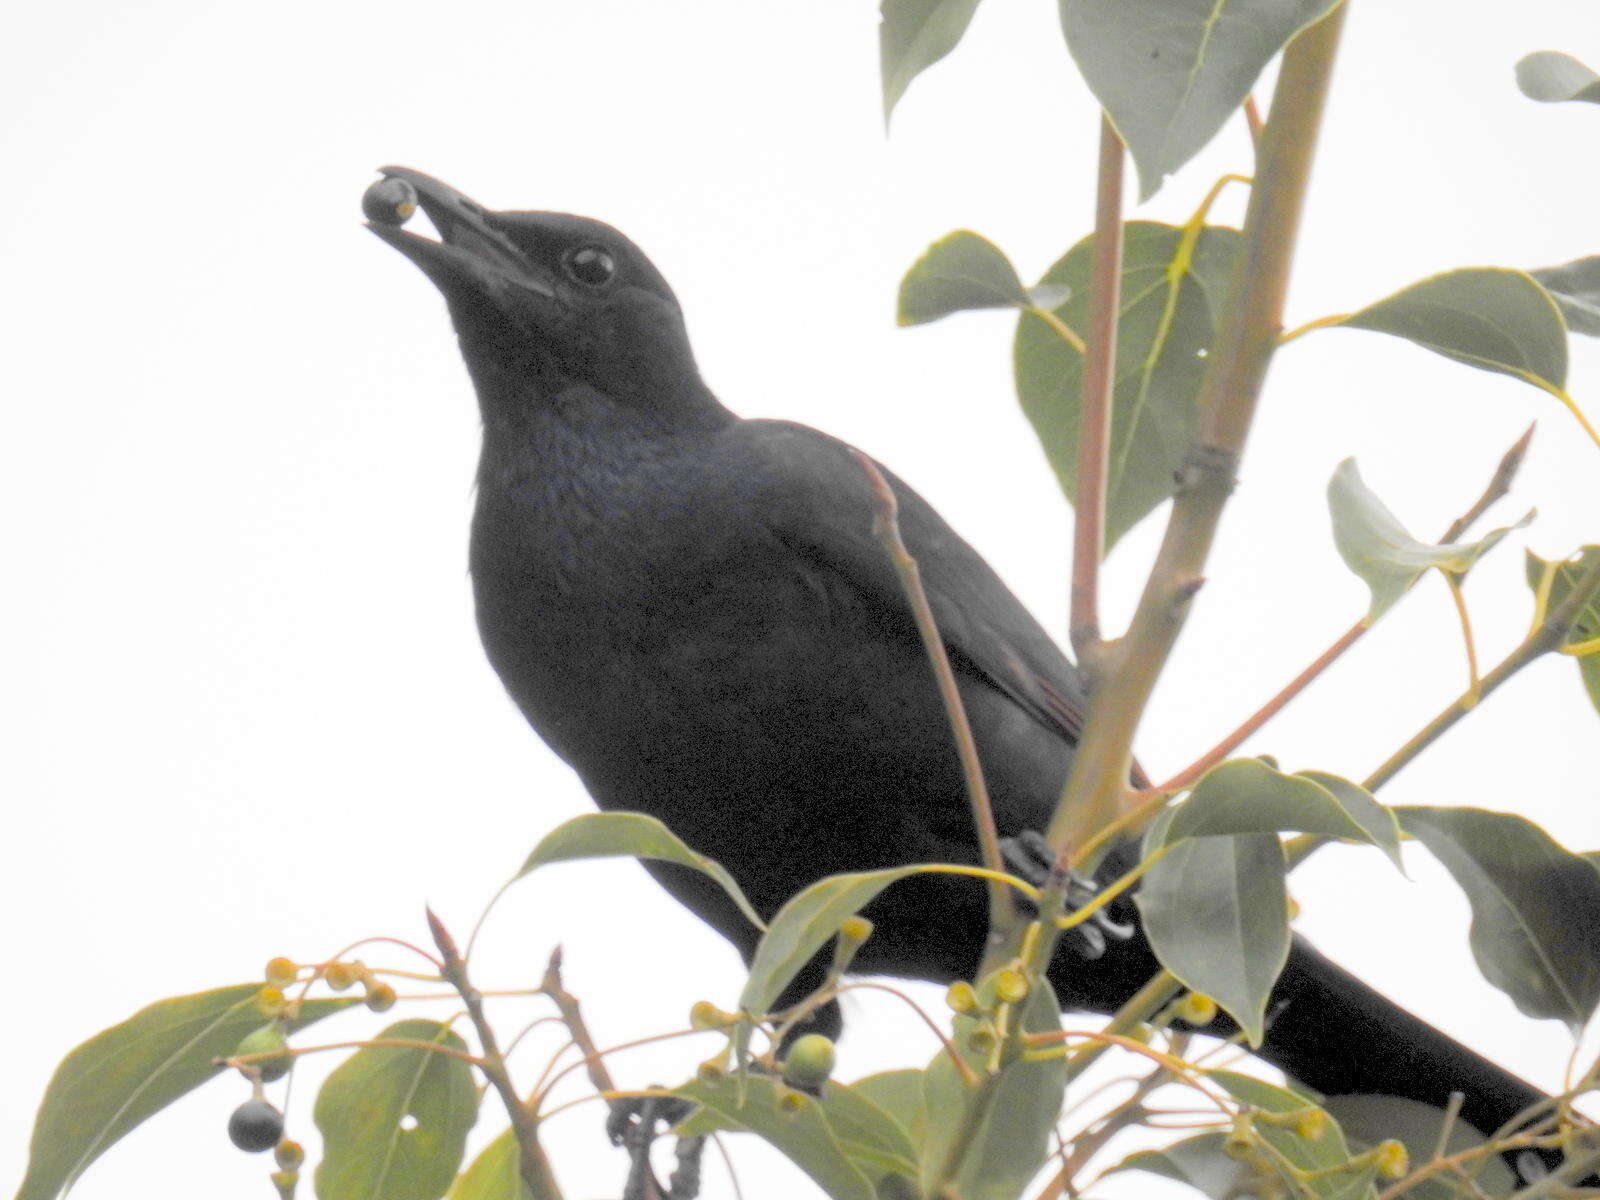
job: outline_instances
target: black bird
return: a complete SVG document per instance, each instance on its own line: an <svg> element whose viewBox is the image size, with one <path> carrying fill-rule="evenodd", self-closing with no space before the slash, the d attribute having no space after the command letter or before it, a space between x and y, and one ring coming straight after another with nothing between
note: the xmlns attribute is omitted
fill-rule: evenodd
<svg viewBox="0 0 1600 1200"><path fill-rule="evenodd" d="M480 632L491 663L533 727L578 774L601 808L646 811L728 868L764 916L821 876L915 862L976 862L976 841L944 710L897 577L872 531L876 500L848 446L804 424L738 418L700 380L674 293L646 256L612 227L577 215L487 210L441 182L409 169L385 167L369 208L373 231L411 259L444 294L482 410L483 438L469 556ZM917 560L977 739L1002 837L1023 839L1046 824L1070 763L1086 700L1081 675L979 555L913 490L885 471L898 496L903 537ZM1461 1117L1488 1133L1544 1096L1383 997L1297 939L1277 990L1263 1057L1323 1094L1383 1093L1443 1106L1455 1089L1466 1094ZM893 886L867 912L876 928L855 961L859 972L946 982L972 977L988 928L984 889L973 880L922 874ZM1049 976L1065 1008L1113 1012L1158 968L1143 938L1094 937L1064 946ZM659 883L750 957L756 933L716 887L683 868L646 864ZM443 241L401 230L409 184ZM1131 864L1132 847L1118 848L1101 869L1107 881ZM1116 923L1137 923L1125 899L1112 908ZM819 982L815 970L795 984L800 995Z"/></svg>

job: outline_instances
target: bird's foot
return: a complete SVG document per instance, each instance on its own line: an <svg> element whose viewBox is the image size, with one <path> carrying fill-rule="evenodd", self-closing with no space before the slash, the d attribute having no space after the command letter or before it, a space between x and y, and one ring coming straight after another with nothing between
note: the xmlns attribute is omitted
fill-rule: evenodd
<svg viewBox="0 0 1600 1200"><path fill-rule="evenodd" d="M1014 873L1036 886L1045 887L1055 867L1055 855L1044 836L1037 831L1029 830L1015 837L1000 840L1002 858ZM1086 920L1064 932L1063 942L1074 948L1080 957L1086 960L1098 959L1104 954L1108 940L1127 941L1137 932L1132 925L1116 921L1104 907ZM1102 888L1093 878L1067 873L1066 907L1069 911L1091 903Z"/></svg>
<svg viewBox="0 0 1600 1200"><path fill-rule="evenodd" d="M700 1190L700 1165L705 1139L701 1136L678 1138L676 1148L676 1165L665 1187L656 1180L650 1161L650 1150L658 1135L658 1126L670 1127L687 1117L695 1107L692 1102L673 1097L648 1096L620 1100L613 1104L606 1128L612 1144L626 1148L630 1161L629 1173L623 1196L624 1200L695 1200Z"/></svg>

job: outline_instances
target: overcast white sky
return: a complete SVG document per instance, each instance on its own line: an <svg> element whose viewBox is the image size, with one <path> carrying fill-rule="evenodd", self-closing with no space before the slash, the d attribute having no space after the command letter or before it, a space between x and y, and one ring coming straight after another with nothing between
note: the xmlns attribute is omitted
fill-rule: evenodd
<svg viewBox="0 0 1600 1200"><path fill-rule="evenodd" d="M6 531L0 911L6 912L8 1045L0 1106L0 1181L20 1178L32 1113L53 1066L72 1045L155 998L252 978L272 954L316 959L367 933L422 937L425 900L461 931L544 830L589 806L581 788L528 731L483 660L471 621L464 548L478 419L439 296L412 266L360 228L359 197L379 163L400 162L437 174L490 206L570 209L617 223L653 255L682 298L706 376L737 411L804 419L868 447L921 488L1054 629L1064 626L1067 513L1010 393L1008 317L981 315L902 332L891 322L897 278L930 240L963 225L983 231L1033 277L1087 230L1096 119L1044 0L990 0L958 53L913 85L886 140L879 113L874 5L834 0L802 6L720 2L211 4L156 0L141 5L29 6L0 45L1 323L8 431L0 443L0 512ZM1329 331L1282 354L1204 594L1139 742L1158 778L1213 742L1344 628L1366 603L1329 541L1322 488L1347 454L1416 533L1433 535L1475 495L1500 452L1536 416L1540 433L1509 517L1540 507L1527 541L1547 556L1600 537L1600 453L1546 395L1375 335ZM1356 0L1338 75L1290 306L1291 322L1352 308L1429 272L1466 264L1548 265L1599 251L1600 109L1527 102L1511 81L1516 58L1545 47L1600 61L1600 14L1575 0ZM557 868L512 892L483 945L484 986L532 984L551 945L566 944L569 980L603 1043L677 1026L696 998L732 1003L740 977L733 952L660 895L635 866ZM1305 930L1344 961L1444 1028L1548 1087L1558 1081L1570 1046L1560 1026L1524 1020L1471 970L1464 905L1419 849L1405 883L1374 854L1330 850L1294 878ZM1576 850L1600 847L1600 726L1565 660L1531 669L1384 793L1393 803L1474 803L1529 813ZM1455 694L1464 672L1447 597L1429 584L1251 747L1286 764L1362 776ZM268 1195L267 1162L232 1150L222 1125L247 1088L230 1078L159 1118L89 1170L79 1197ZM1518 548L1487 561L1469 590L1489 660L1515 643L1527 617ZM922 1062L931 1049L898 1009L859 1004L841 1074ZM598 1106L563 1119L555 1152L572 1197L616 1195L621 1161L603 1152ZM1218 172L1247 166L1243 130L1233 127L1138 215L1181 219ZM1124 615L1157 533L1149 523L1120 547L1109 572L1110 612ZM710 1050L705 1041L617 1061L623 1082L671 1081ZM740 1142L749 1196L812 1194ZM1574 345L1573 390L1600 415L1600 351ZM309 1089L302 1080L290 1132L310 1142ZM720 1166L708 1165L708 1196L729 1196Z"/></svg>

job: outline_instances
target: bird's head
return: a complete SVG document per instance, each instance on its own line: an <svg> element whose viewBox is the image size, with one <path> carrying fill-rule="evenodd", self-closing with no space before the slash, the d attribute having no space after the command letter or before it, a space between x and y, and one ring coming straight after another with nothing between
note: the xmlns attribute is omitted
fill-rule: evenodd
<svg viewBox="0 0 1600 1200"><path fill-rule="evenodd" d="M490 211L437 179L405 167L385 167L363 201L370 229L416 264L443 293L479 392L507 390L548 394L579 384L622 402L656 408L704 390L695 367L680 307L662 275L633 243L606 223L556 211ZM437 241L401 228L419 207L440 235Z"/></svg>

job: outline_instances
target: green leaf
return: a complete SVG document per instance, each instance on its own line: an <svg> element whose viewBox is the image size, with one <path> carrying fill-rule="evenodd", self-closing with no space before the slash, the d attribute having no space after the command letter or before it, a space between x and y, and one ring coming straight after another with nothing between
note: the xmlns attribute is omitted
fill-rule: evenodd
<svg viewBox="0 0 1600 1200"><path fill-rule="evenodd" d="M1531 99L1541 102L1583 101L1600 104L1600 75L1571 55L1555 51L1538 51L1526 56L1515 65L1518 88Z"/></svg>
<svg viewBox="0 0 1600 1200"><path fill-rule="evenodd" d="M1563 397L1567 370L1566 326L1555 300L1528 272L1505 268L1475 267L1455 270L1432 276L1329 324L1365 329L1400 337L1456 361L1485 370L1508 375Z"/></svg>
<svg viewBox="0 0 1600 1200"><path fill-rule="evenodd" d="M976 9L979 0L882 0L879 35L881 78L886 122L912 80L924 70L950 53L962 38Z"/></svg>
<svg viewBox="0 0 1600 1200"><path fill-rule="evenodd" d="M859 1165L874 1164L868 1175L878 1178L883 1173L897 1174L908 1180L915 1180L917 1173L917 1149L910 1136L891 1113L865 1093L853 1086L831 1081L823 1086L819 1097L826 1118L847 1155Z"/></svg>
<svg viewBox="0 0 1600 1200"><path fill-rule="evenodd" d="M324 1155L315 1172L315 1189L319 1200L437 1200L450 1188L462 1159L466 1137L477 1117L478 1103L471 1068L463 1059L437 1051L402 1046L367 1046L355 1052L326 1079L317 1097L313 1116L324 1143ZM384 1039L409 1039L465 1052L466 1044L445 1025L432 1020L409 1019L392 1024L378 1036Z"/></svg>
<svg viewBox="0 0 1600 1200"><path fill-rule="evenodd" d="M1209 995L1234 1018L1254 1046L1264 1037L1265 1008L1273 986L1288 957L1289 937L1285 858L1280 840L1273 834L1244 834L1228 837L1197 837L1179 843L1149 869L1136 896L1146 934L1160 962L1188 988Z"/></svg>
<svg viewBox="0 0 1600 1200"><path fill-rule="evenodd" d="M920 1181L924 1194L934 1194L936 1184L948 1182L963 1200L1015 1200L1049 1156L1049 1136L1060 1115L1066 1083L1065 1058L1009 1062L987 1085L995 1090L981 1118L972 1110L979 1091L965 1085L946 1052L940 1051L923 1074L925 1082L923 1102L927 1117ZM1034 980L1034 989L1022 1007L1024 1029L1031 1033L1058 1032L1061 1028L1060 1008L1053 991L1044 980ZM964 1048L977 1023L972 1017L957 1017L953 1040L980 1079L989 1074L986 1055ZM958 1136L970 1138L954 1179L941 1179ZM986 1008L994 1001L992 976L978 986L980 1000ZM975 1132L969 1130L974 1119L980 1122Z"/></svg>
<svg viewBox="0 0 1600 1200"><path fill-rule="evenodd" d="M1576 1033L1600 1002L1600 875L1587 860L1562 848L1541 828L1520 816L1472 808L1406 806L1394 809L1404 829L1423 843L1448 870L1465 893L1472 911L1470 941L1480 972L1530 1017L1561 1019Z"/></svg>
<svg viewBox="0 0 1600 1200"><path fill-rule="evenodd" d="M1561 310L1569 332L1600 337L1600 256L1590 256L1559 266L1536 269L1529 272L1552 296Z"/></svg>
<svg viewBox="0 0 1600 1200"><path fill-rule="evenodd" d="M1230 1200L1251 1194L1247 1184L1252 1175L1249 1166L1228 1156L1223 1148L1228 1136L1222 1133L1207 1133L1188 1138L1158 1150L1142 1150L1133 1153L1105 1171L1106 1175L1129 1170L1139 1170L1169 1178L1189 1185L1213 1200Z"/></svg>
<svg viewBox="0 0 1600 1200"><path fill-rule="evenodd" d="M520 1178L520 1149L513 1129L508 1128L481 1151L470 1165L451 1185L446 1200L533 1200L532 1194Z"/></svg>
<svg viewBox="0 0 1600 1200"><path fill-rule="evenodd" d="M830 1125L820 1100L788 1088L767 1075L729 1075L710 1083L699 1078L674 1090L674 1094L702 1106L676 1127L679 1135L690 1136L721 1129L753 1132L774 1146L814 1181L832 1200L874 1200L874 1174L852 1159ZM779 1105L784 1099L792 1108Z"/></svg>
<svg viewBox="0 0 1600 1200"><path fill-rule="evenodd" d="M899 288L897 322L902 326L922 324L960 311L1025 306L1031 302L1012 264L998 247L973 231L958 230L934 242L907 272Z"/></svg>
<svg viewBox="0 0 1600 1200"><path fill-rule="evenodd" d="M1419 1166L1432 1158L1445 1117L1443 1110L1408 1099L1378 1095L1344 1095L1325 1098L1322 1106L1338 1121L1353 1152L1363 1152L1389 1139L1397 1139L1407 1147L1412 1166ZM1499 1155L1489 1154L1471 1171L1479 1187L1490 1194L1501 1195L1515 1191L1516 1180ZM1410 1200L1453 1200L1464 1192L1436 1177L1416 1183L1403 1194ZM1465 1122L1458 1120L1451 1125L1444 1152L1450 1156L1485 1144L1486 1139Z"/></svg>
<svg viewBox="0 0 1600 1200"><path fill-rule="evenodd" d="M239 1041L261 1025L262 1018L253 1000L261 985L258 981L158 1001L76 1047L59 1064L45 1092L33 1129L28 1170L15 1200L49 1200L62 1194L97 1157L141 1122L226 1069L213 1061L232 1054ZM303 1001L290 1030L299 1030L356 1002L348 998Z"/></svg>
<svg viewBox="0 0 1600 1200"><path fill-rule="evenodd" d="M514 878L520 878L542 866L561 861L625 856L669 862L700 871L721 886L751 923L762 930L766 927L731 875L714 860L693 851L659 820L637 812L607 812L581 815L566 821L541 839Z"/></svg>
<svg viewBox="0 0 1600 1200"><path fill-rule="evenodd" d="M1286 775L1257 758L1243 758L1221 763L1203 775L1188 798L1174 809L1171 821L1165 825L1163 844L1197 836L1294 831L1365 842L1379 846L1400 866L1399 830L1392 816L1363 789L1336 776Z"/></svg>
<svg viewBox="0 0 1600 1200"><path fill-rule="evenodd" d="M1555 569L1545 610L1560 605L1600 553L1600 545L1590 545L1582 548L1578 554L1564 561ZM1600 635L1600 597L1596 597L1582 607L1575 619L1568 636L1568 644L1593 643ZM1600 648L1588 652L1577 659L1580 675L1591 702L1600 712ZM1526 566L1529 585L1537 594L1547 561L1528 551Z"/></svg>
<svg viewBox="0 0 1600 1200"><path fill-rule="evenodd" d="M1141 201L1150 197L1165 179L1203 148L1247 97L1265 66L1294 35L1335 7L1336 0L1166 0L1158 5L1117 0L1059 0L1060 21L1069 49L1087 83L1129 147L1139 172Z"/></svg>
<svg viewBox="0 0 1600 1200"><path fill-rule="evenodd" d="M891 1116L908 1136L913 1145L919 1145L924 1137L926 1120L923 1104L923 1071L911 1068L878 1073L858 1080L850 1085L852 1090L871 1101Z"/></svg>
<svg viewBox="0 0 1600 1200"><path fill-rule="evenodd" d="M788 901L776 915L753 956L748 978L739 1000L739 1010L759 1015L766 1012L794 977L829 939L836 935L842 922L865 906L893 882L927 867L910 866L879 871L832 876L814 883Z"/></svg>
<svg viewBox="0 0 1600 1200"><path fill-rule="evenodd" d="M1475 541L1433 545L1416 540L1363 481L1353 457L1340 462L1327 487L1335 544L1346 565L1367 583L1372 594L1366 621L1370 624L1391 607L1423 572L1431 567L1457 577L1464 577L1474 564L1510 532L1526 526L1536 514L1532 511L1513 526L1496 528Z"/></svg>
<svg viewBox="0 0 1600 1200"><path fill-rule="evenodd" d="M1345 1171L1336 1169L1349 1162L1351 1156L1338 1122L1330 1113L1320 1135L1313 1139L1304 1136L1291 1126L1257 1122L1255 1128L1262 1138L1295 1167L1307 1172L1330 1172L1307 1181L1311 1191L1325 1200L1369 1200L1376 1195L1372 1182L1376 1172L1371 1166ZM1234 1071L1218 1069L1207 1072L1207 1076L1219 1084L1237 1100L1269 1113L1286 1113L1310 1107L1321 1107L1319 1101L1307 1093L1288 1087L1280 1087Z"/></svg>
<svg viewBox="0 0 1600 1200"><path fill-rule="evenodd" d="M1196 401L1240 242L1238 230L1213 226L1186 228L1141 221L1126 224L1120 295L1120 317L1108 460L1106 538L1108 551L1127 530L1173 494L1175 474L1190 443ZM1014 344L1014 369L1019 399L1070 502L1076 494L1077 444L1081 416L1082 358L1046 321L1024 310ZM1066 285L1070 297L1054 311L1069 328L1085 328L1093 237L1080 241L1043 276L1042 285Z"/></svg>

